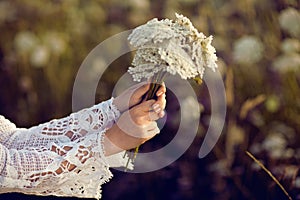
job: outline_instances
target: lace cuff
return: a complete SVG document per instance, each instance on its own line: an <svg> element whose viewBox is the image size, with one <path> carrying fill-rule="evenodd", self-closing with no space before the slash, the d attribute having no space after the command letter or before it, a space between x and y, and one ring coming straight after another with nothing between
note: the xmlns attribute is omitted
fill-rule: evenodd
<svg viewBox="0 0 300 200"><path fill-rule="evenodd" d="M105 157L103 149L103 140L105 132L113 125L121 114L113 103L113 98L107 101L89 108L80 111L62 119L56 119L44 124L27 129L22 129L16 128L14 124L10 122L1 116L0 121L1 128L0 137L0 193L13 192L20 192L28 194L66 196L72 196L86 198L101 198L101 185L109 180L113 176L108 167L125 166L125 160L120 153L111 157Z"/></svg>
<svg viewBox="0 0 300 200"><path fill-rule="evenodd" d="M102 132L96 134L90 134L83 138L73 142L56 145L56 151L50 151L40 152L34 149L28 150L24 149L18 151L14 149L10 150L1 145L0 150L0 154L2 158L1 162L5 163L5 167L2 170L0 178L0 193L13 192L19 192L28 194L43 195L72 196L86 198L94 198L99 199L101 196L101 185L108 181L112 177L104 158L101 141L99 141L104 133ZM70 149L66 152L63 152L64 149ZM72 164L75 168L71 168Z"/></svg>
<svg viewBox="0 0 300 200"><path fill-rule="evenodd" d="M1 143L8 139L11 135L17 128L16 128L15 124L11 123L10 121L6 119L1 115L0 116L0 143Z"/></svg>

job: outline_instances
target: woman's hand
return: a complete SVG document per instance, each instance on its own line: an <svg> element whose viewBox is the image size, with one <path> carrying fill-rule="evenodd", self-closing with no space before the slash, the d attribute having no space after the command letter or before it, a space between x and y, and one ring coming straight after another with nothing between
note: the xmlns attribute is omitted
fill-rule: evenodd
<svg viewBox="0 0 300 200"><path fill-rule="evenodd" d="M104 147L106 156L114 154L124 150L128 150L136 147L150 139L156 135L160 131L155 120L156 120L164 116L164 111L166 103L164 89L160 89L157 93L160 94L157 100L151 100L145 101L139 104L124 112L120 117L116 124L113 125L106 133L104 139Z"/></svg>
<svg viewBox="0 0 300 200"><path fill-rule="evenodd" d="M127 89L114 99L114 104L118 109L121 113L127 110L141 102L142 100L143 94L144 96L149 89L150 85L151 84L144 82L134 85Z"/></svg>
<svg viewBox="0 0 300 200"><path fill-rule="evenodd" d="M150 83L146 82L143 82L132 86L126 90L120 95L114 99L114 104L118 109L121 113L122 113L131 108L142 102L144 96L148 91L150 87ZM158 98L166 99L165 98L164 94L165 96L166 89L164 84L162 84L162 85L159 89L156 94ZM161 107L165 108L165 105L161 105ZM164 103L162 102L161 102L162 104Z"/></svg>

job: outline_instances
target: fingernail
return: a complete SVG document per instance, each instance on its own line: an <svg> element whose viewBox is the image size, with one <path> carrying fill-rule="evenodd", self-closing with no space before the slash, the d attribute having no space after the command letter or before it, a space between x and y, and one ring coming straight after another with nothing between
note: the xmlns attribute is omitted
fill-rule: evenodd
<svg viewBox="0 0 300 200"><path fill-rule="evenodd" d="M152 107L155 111L157 108L159 108L159 105L157 104L153 104Z"/></svg>
<svg viewBox="0 0 300 200"><path fill-rule="evenodd" d="M157 113L159 113L161 110L161 108L159 107L153 110Z"/></svg>
<svg viewBox="0 0 300 200"><path fill-rule="evenodd" d="M159 116L160 118L164 117L165 113L165 111L163 111L159 113Z"/></svg>
<svg viewBox="0 0 300 200"><path fill-rule="evenodd" d="M157 96L159 96L163 94L162 90L161 92L160 90L158 93L157 91Z"/></svg>

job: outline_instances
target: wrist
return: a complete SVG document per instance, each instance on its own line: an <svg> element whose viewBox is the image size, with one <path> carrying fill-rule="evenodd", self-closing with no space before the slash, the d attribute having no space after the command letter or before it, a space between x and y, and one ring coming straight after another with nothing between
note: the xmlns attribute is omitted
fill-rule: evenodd
<svg viewBox="0 0 300 200"><path fill-rule="evenodd" d="M142 138L137 138L133 136L129 135L120 129L117 124L114 124L111 128L107 130L105 134L103 143L104 147L105 156L107 156L118 153L122 151L127 150L134 148L139 145L145 142L148 139Z"/></svg>
<svg viewBox="0 0 300 200"><path fill-rule="evenodd" d="M121 113L122 113L126 110L122 104L121 99L118 97L114 98L113 97L113 102L112 103L120 112Z"/></svg>
<svg viewBox="0 0 300 200"><path fill-rule="evenodd" d="M103 143L104 147L105 156L109 156L120 152L124 150L120 146L119 148L118 139L118 132L119 132L118 128L116 124L114 124L111 128L107 130L104 136Z"/></svg>

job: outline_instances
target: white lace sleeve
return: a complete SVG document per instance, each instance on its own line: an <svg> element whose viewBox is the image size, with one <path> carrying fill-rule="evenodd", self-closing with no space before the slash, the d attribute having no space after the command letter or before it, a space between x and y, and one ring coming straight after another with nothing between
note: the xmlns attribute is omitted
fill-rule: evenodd
<svg viewBox="0 0 300 200"><path fill-rule="evenodd" d="M113 159L104 157L102 142L103 136L106 130L111 127L120 114L113 104L112 99L87 109L82 110L67 117L58 120L54 120L28 129L20 129L0 115L0 193L13 192L20 192L28 194L45 195L68 196L99 199L101 196L101 185L109 180L113 176L109 170L110 163L117 163L124 166L126 161L118 154L112 156ZM119 159L124 161L118 161Z"/></svg>

